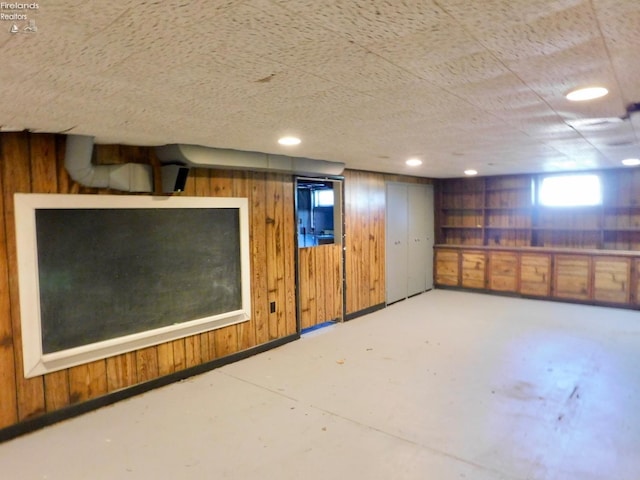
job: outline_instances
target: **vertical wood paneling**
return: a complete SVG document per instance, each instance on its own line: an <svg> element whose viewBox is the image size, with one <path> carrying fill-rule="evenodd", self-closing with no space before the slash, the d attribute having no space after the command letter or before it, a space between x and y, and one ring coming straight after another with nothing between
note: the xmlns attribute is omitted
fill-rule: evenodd
<svg viewBox="0 0 640 480"><path fill-rule="evenodd" d="M301 328L308 328L326 322L342 318L342 277L341 244L326 244L311 247L301 248L299 252L299 280L301 312Z"/></svg>
<svg viewBox="0 0 640 480"><path fill-rule="evenodd" d="M253 218L252 212L253 208L251 197L251 191L249 177L249 173L244 171L236 171L232 173L234 181L233 184L233 193L234 197L249 198L249 217ZM254 324L253 318L248 322L244 322L237 325L238 349L243 350L253 347L256 343ZM253 247L251 247L252 256L251 254L252 272L253 272ZM295 275L291 275L286 278L290 279L289 286ZM214 344L211 345L212 355L214 355ZM293 255L294 250L292 246L289 255ZM291 201L291 208L293 211L293 201ZM253 282L253 274L251 282ZM252 284L253 291L253 283Z"/></svg>
<svg viewBox="0 0 640 480"><path fill-rule="evenodd" d="M179 371L186 368L186 346L185 339L183 338L170 342L173 347L173 353L174 365L175 371ZM154 363L150 362L151 366Z"/></svg>
<svg viewBox="0 0 640 480"><path fill-rule="evenodd" d="M315 323L318 324L322 323L328 319L326 315L327 300L327 292L333 285L327 281L327 257L328 249L326 245L320 245L309 249L312 257L315 287L315 306L316 310L315 317Z"/></svg>
<svg viewBox="0 0 640 480"><path fill-rule="evenodd" d="M107 382L106 361L101 360L70 368L69 371L70 393L70 400L72 404L89 400L104 395L107 391Z"/></svg>
<svg viewBox="0 0 640 480"><path fill-rule="evenodd" d="M158 347L149 347L136 351L136 361L138 381L143 382L155 379L159 376L159 372ZM173 341L165 345L175 351L176 345ZM176 363L174 358L173 364L175 368Z"/></svg>
<svg viewBox="0 0 640 480"><path fill-rule="evenodd" d="M333 258L330 263L333 267L332 280L334 285L333 290L335 293L332 318L343 320L344 305L343 294L344 285L343 280L343 249L341 244L337 244L331 249L333 253ZM380 303L376 301L376 304Z"/></svg>
<svg viewBox="0 0 640 480"><path fill-rule="evenodd" d="M284 292L284 305L279 307L284 309L285 320L284 325L284 334L289 335L297 333L296 312L295 282L287 282L286 279L295 279L295 240L296 230L294 204L294 184L293 177L284 175L281 181L283 190L282 194L284 211L283 216L282 241L283 243L282 261L284 262L283 275L285 280L283 288Z"/></svg>
<svg viewBox="0 0 640 480"><path fill-rule="evenodd" d="M44 375L45 393L45 405L47 411L54 411L67 406L70 404L69 376L67 370L63 370Z"/></svg>
<svg viewBox="0 0 640 480"><path fill-rule="evenodd" d="M316 284L315 277L315 258L313 254L314 247L308 247L299 249L299 257L298 261L299 267L299 285L301 328L303 329L308 328L317 324L316 292L315 291Z"/></svg>
<svg viewBox="0 0 640 480"><path fill-rule="evenodd" d="M383 175L369 175L368 203L369 207L369 230L367 239L369 243L369 263L368 305L377 305L384 302L385 296L385 243L386 239L385 230L385 207L386 203L385 194L385 181Z"/></svg>
<svg viewBox="0 0 640 480"><path fill-rule="evenodd" d="M120 355L27 380L23 379L19 303L13 205L13 193L20 192L80 193L91 194L122 194L108 190L83 187L72 181L64 168L65 141L63 136L2 133L0 137L1 164L0 169L0 211L3 217L0 226L0 345L0 428L12 425L22 420L65 407L221 357L272 339L295 333L296 323L294 263L295 255L295 231L293 177L289 175L231 171L192 170L187 181L185 195L206 196L237 196L249 198L251 271L252 279L252 313L250 321L237 325ZM158 162L150 148L111 145L96 146L95 162L102 164L133 162L150 163L158 171ZM276 302L275 322L269 318L269 294ZM333 307L327 304L325 310Z"/></svg>
<svg viewBox="0 0 640 480"><path fill-rule="evenodd" d="M384 303L385 295L385 275L384 271L385 257L385 178L384 174L347 170L344 174L344 187L345 253L346 303L345 308L347 315Z"/></svg>
<svg viewBox="0 0 640 480"><path fill-rule="evenodd" d="M359 189L357 199L356 220L361 230L359 235L360 247L358 251L358 260L361 264L359 271L359 288L358 295L359 303L364 304L369 304L371 282L371 268L369 262L362 262L362 259L371 259L370 250L370 238L373 233L371 229L370 218L370 212L371 206L369 202L372 195L372 187L371 176L363 172L360 174Z"/></svg>
<svg viewBox="0 0 640 480"><path fill-rule="evenodd" d="M362 274L362 268L366 261L362 255L361 245L363 240L363 229L360 220L359 211L361 207L359 200L362 188L360 181L363 173L355 171L347 171L345 174L345 228L346 262L347 304L347 313L352 313L367 308L369 305L360 298L361 284L366 281Z"/></svg>
<svg viewBox="0 0 640 480"><path fill-rule="evenodd" d="M114 357L108 358L106 362L107 388L109 392L114 391L134 385L138 382L138 375L136 353L130 352Z"/></svg>
<svg viewBox="0 0 640 480"><path fill-rule="evenodd" d="M5 224L4 219L0 223L0 407L0 428L15 424L18 420L18 410L16 394L16 373L23 372L20 365L17 372L14 364L13 331L9 291L9 267ZM2 190L0 197L0 212L5 212L4 203L4 198L9 187L5 187L4 179L6 170L5 164L14 160L15 154L11 152L10 147L6 142L6 137L0 135L0 186Z"/></svg>
<svg viewBox="0 0 640 480"><path fill-rule="evenodd" d="M23 133L6 136L3 141L3 157L2 168L5 232L9 279L9 295L13 337L14 365L16 376L18 415L18 421L42 414L45 410L44 382L42 376L29 379L24 379L23 368L22 342L18 285L16 281L10 281L18 278L17 261L17 248L15 235L14 192L30 192L31 184L29 136Z"/></svg>
<svg viewBox="0 0 640 480"><path fill-rule="evenodd" d="M335 268L333 264L334 259L333 250L334 245L323 245L322 260L322 274L317 267L317 270L321 279L321 284L324 284L324 291L319 303L323 305L323 311L318 311L319 318L325 319L324 321L334 320L336 296L338 295L339 291L336 287L334 276L335 272Z"/></svg>
<svg viewBox="0 0 640 480"><path fill-rule="evenodd" d="M252 268L252 299L256 344L266 343L269 337L269 315L267 274L266 243L266 196L265 173L252 172L250 185L252 210L251 217L251 246Z"/></svg>
<svg viewBox="0 0 640 480"><path fill-rule="evenodd" d="M268 174L266 180L266 221L265 230L267 241L266 249L267 257L267 283L268 301L270 306L269 313L269 339L275 339L284 334L286 330L285 317L284 267L285 261L283 249L284 239L284 219L283 188L280 176L275 174ZM271 312L272 303L275 307L275 311Z"/></svg>
<svg viewBox="0 0 640 480"><path fill-rule="evenodd" d="M160 376L167 375L175 372L175 362L173 352L173 344L170 342L161 344L156 347L156 351L157 375ZM148 369L148 361L143 368L138 368L138 374L143 373L143 378L139 377L139 381L145 381L154 378L153 376L149 376Z"/></svg>

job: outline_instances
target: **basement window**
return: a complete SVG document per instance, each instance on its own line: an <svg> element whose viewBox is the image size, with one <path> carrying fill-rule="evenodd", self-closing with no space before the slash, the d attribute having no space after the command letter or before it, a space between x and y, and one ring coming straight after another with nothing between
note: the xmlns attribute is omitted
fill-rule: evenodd
<svg viewBox="0 0 640 480"><path fill-rule="evenodd" d="M538 199L541 206L555 207L594 206L602 204L602 193L600 177L594 174L582 174L578 175L556 175L543 177L540 182Z"/></svg>

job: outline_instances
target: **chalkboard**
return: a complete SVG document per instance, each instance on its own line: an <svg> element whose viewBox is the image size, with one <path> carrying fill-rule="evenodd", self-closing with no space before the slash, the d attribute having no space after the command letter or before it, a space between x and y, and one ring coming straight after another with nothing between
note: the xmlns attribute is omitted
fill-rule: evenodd
<svg viewBox="0 0 640 480"><path fill-rule="evenodd" d="M240 309L241 303L239 217L238 209L37 209L36 222L43 353L48 353Z"/></svg>
<svg viewBox="0 0 640 480"><path fill-rule="evenodd" d="M21 303L26 372L32 374L46 372L246 320L249 312L248 257L248 208L246 199L174 199L160 203L134 196L46 195L16 194L16 209Z"/></svg>

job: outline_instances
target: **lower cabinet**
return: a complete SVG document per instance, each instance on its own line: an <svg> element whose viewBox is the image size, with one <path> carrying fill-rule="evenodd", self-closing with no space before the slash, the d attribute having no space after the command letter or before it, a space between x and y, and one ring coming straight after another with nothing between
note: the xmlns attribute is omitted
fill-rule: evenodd
<svg viewBox="0 0 640 480"><path fill-rule="evenodd" d="M555 255L554 282L553 297L580 300L589 300L591 291L591 278L590 274L591 266L591 258L587 256L561 255Z"/></svg>
<svg viewBox="0 0 640 480"><path fill-rule="evenodd" d="M631 297L631 259L627 258L594 258L594 300L602 302L625 304L630 303Z"/></svg>
<svg viewBox="0 0 640 480"><path fill-rule="evenodd" d="M491 252L489 255L489 290L509 292L517 292L518 288L518 255L513 252Z"/></svg>
<svg viewBox="0 0 640 480"><path fill-rule="evenodd" d="M547 254L528 254L522 253L520 256L520 293L525 295L545 297L549 297L551 293L551 255Z"/></svg>
<svg viewBox="0 0 640 480"><path fill-rule="evenodd" d="M435 282L438 285L453 286L459 286L459 252L455 250L440 249L435 251Z"/></svg>
<svg viewBox="0 0 640 480"><path fill-rule="evenodd" d="M467 252L462 252L462 286L468 288L481 289L485 289L486 259L485 253L481 251L469 251Z"/></svg>
<svg viewBox="0 0 640 480"><path fill-rule="evenodd" d="M519 294L524 296L583 302L640 309L640 252L627 252L581 251L542 249L483 247L461 247L444 245L435 247L435 281L437 286L449 286Z"/></svg>

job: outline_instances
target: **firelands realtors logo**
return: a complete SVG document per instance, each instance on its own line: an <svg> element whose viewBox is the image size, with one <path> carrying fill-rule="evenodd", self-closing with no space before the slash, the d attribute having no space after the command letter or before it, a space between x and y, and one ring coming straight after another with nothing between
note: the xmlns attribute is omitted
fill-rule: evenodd
<svg viewBox="0 0 640 480"><path fill-rule="evenodd" d="M0 21L9 22L9 27L8 29L11 34L26 33L33 33L37 32L37 26L34 18L31 18L31 14L38 11L40 7L38 3L22 3L0 2Z"/></svg>

